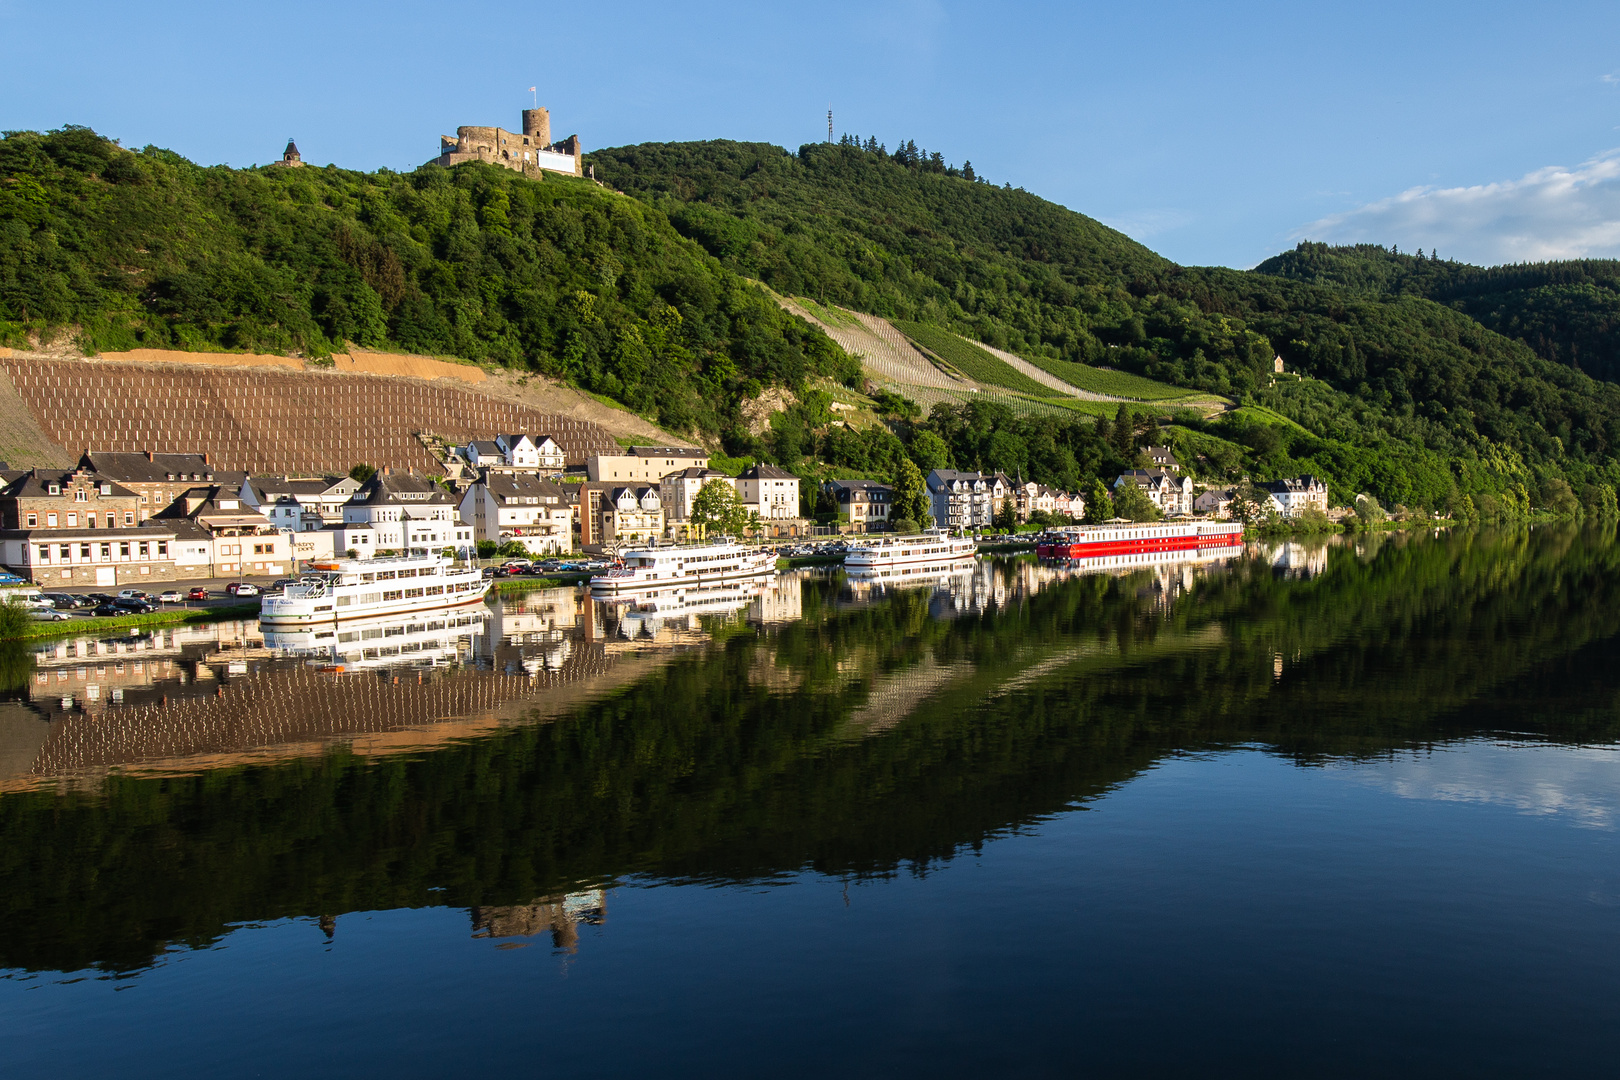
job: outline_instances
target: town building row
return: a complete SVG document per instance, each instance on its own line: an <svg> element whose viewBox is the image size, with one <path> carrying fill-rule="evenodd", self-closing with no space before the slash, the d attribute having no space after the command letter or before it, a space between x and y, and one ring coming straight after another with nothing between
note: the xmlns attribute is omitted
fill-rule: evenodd
<svg viewBox="0 0 1620 1080"><path fill-rule="evenodd" d="M277 576L295 573L300 562L337 556L448 549L466 555L481 542L516 544L533 556L608 550L623 543L692 539L694 509L703 487L717 482L731 486L752 534L770 540L808 535L812 523L801 515L800 478L770 464L753 465L735 477L710 467L708 453L693 447L636 446L588 458L583 477L564 477L557 444L545 436L503 434L454 451L470 472L453 482L385 469L370 478L256 476L215 467L207 454L86 453L73 470L0 470L0 563L32 581L64 587L109 586L200 577ZM1086 511L1083 497L1001 475L936 468L925 479L934 524L953 529L988 528L1010 498L1021 522L1038 513L1080 519ZM1197 494L1169 452L1156 447L1152 468L1128 470L1113 485L1136 484L1164 514L1228 515L1233 493L1218 489ZM890 529L895 494L890 486L870 480L831 480L823 486L838 507L839 529L857 534ZM1280 516L1296 517L1312 507L1326 511L1326 485L1308 476L1262 485Z"/></svg>

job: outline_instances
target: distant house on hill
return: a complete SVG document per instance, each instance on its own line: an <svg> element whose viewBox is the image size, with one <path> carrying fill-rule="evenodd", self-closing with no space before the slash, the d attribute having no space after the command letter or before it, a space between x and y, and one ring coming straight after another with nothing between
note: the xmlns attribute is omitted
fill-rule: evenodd
<svg viewBox="0 0 1620 1080"><path fill-rule="evenodd" d="M1151 467L1165 470L1174 473L1180 473L1181 467L1170 448L1159 446L1147 446L1143 451L1149 462Z"/></svg>

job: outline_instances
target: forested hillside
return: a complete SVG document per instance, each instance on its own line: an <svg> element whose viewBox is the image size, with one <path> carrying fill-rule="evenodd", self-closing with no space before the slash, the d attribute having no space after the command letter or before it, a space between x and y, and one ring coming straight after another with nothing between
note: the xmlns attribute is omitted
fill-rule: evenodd
<svg viewBox="0 0 1620 1080"><path fill-rule="evenodd" d="M1328 470L1338 492L1364 483L1384 495L1434 505L1449 489L1500 493L1549 475L1614 483L1620 435L1620 390L1551 361L1452 307L1425 298L1263 273L1177 266L1094 221L1025 193L971 180L939 161L886 153L871 141L803 146L796 155L770 145L721 142L632 146L593 154L599 176L664 210L675 225L733 268L779 289L883 315L934 323L1027 356L1111 367L1250 401L1304 426L1304 433L1283 422L1258 438L1222 431L1245 465L1264 476L1311 461ZM1274 354L1308 381L1272 380Z"/></svg>
<svg viewBox="0 0 1620 1080"><path fill-rule="evenodd" d="M597 176L625 195L570 176L537 181L482 164L369 174L335 169L201 167L153 146L133 153L83 128L0 138L0 338L11 344L72 329L86 348L244 349L323 356L345 341L509 365L568 380L742 457L769 458L812 478L833 470L892 476L901 463L995 469L1073 490L1131 463L1143 439L1171 441L1210 482L1321 473L1340 502L1362 491L1414 507L1529 507L1564 479L1596 504L1620 479L1620 388L1582 373L1608 353L1606 316L1575 293L1611 289L1604 266L1486 271L1385 253L1301 248L1255 272L1179 267L1100 223L1023 191L994 186L905 145L892 155L872 141L783 148L730 142L640 145L593 154ZM995 401L971 399L924 417L885 394L835 418L825 388L865 388L858 361L748 278L783 294L891 318L964 375L1022 387L1028 377L944 331L1011 352L1081 388L1148 386L1130 375L1227 396L1235 407L1211 420L1183 411L1162 431L1146 419L1176 408L1148 401L1125 424L1076 408L1054 419L1014 415ZM1521 297L1546 295L1585 314L1563 317L1549 298L1534 329ZM768 387L787 388L763 434L757 401Z"/></svg>
<svg viewBox="0 0 1620 1080"><path fill-rule="evenodd" d="M659 213L583 180L558 177L539 182L493 166L425 167L409 175L318 169L201 167L163 149L128 152L85 128L10 134L0 140L0 337L19 345L29 333L76 325L88 351L132 348L231 349L324 356L346 341L532 368L618 399L672 429L721 432L735 423L740 402L771 384L798 386L812 373L853 380L860 370L835 344L677 234Z"/></svg>
<svg viewBox="0 0 1620 1080"><path fill-rule="evenodd" d="M1436 300L1466 314L1492 330L1524 342L1539 355L1609 382L1620 382L1620 280L1620 260L1580 260L1483 268L1418 253L1408 254L1370 244L1336 247L1318 243L1302 243L1294 250L1271 258L1256 268L1259 272L1302 281L1330 284L1346 291L1380 297L1414 296Z"/></svg>

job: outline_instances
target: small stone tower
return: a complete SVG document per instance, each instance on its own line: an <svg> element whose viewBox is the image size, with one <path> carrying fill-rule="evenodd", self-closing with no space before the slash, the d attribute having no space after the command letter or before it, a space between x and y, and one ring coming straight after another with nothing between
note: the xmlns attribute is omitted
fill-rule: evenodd
<svg viewBox="0 0 1620 1080"><path fill-rule="evenodd" d="M303 167L301 156L293 140L289 137L282 159L274 164L286 167Z"/></svg>
<svg viewBox="0 0 1620 1080"><path fill-rule="evenodd" d="M522 134L529 136L538 147L544 149L551 145L549 110L545 108L535 108L522 111Z"/></svg>

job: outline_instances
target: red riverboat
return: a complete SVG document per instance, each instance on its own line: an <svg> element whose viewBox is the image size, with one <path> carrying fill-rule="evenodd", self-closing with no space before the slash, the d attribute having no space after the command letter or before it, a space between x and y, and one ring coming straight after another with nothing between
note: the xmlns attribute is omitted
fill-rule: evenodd
<svg viewBox="0 0 1620 1080"><path fill-rule="evenodd" d="M1196 521L1168 523L1124 523L1077 527L1049 532L1039 537L1036 554L1043 559L1078 559L1104 555L1150 553L1232 546L1242 542L1243 525L1235 522Z"/></svg>

